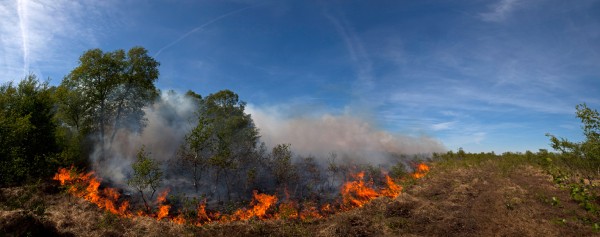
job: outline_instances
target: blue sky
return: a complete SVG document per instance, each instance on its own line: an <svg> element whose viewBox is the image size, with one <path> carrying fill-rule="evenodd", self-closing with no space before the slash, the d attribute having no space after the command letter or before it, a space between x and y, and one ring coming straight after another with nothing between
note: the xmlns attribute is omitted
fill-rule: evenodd
<svg viewBox="0 0 600 237"><path fill-rule="evenodd" d="M333 115L358 117L391 134L434 137L450 149L462 147L467 151L523 151L549 147L545 132L576 140L582 139L579 122L574 115L576 104L585 102L592 108L600 107L600 1L585 0L571 1L548 0L450 1L127 1L29 1L0 0L0 82L17 81L30 71L56 84L77 65L78 57L87 49L100 48L106 51L143 46L161 63L158 88L180 91L193 90L204 95L226 88L234 91L253 108L272 111L283 117Z"/></svg>

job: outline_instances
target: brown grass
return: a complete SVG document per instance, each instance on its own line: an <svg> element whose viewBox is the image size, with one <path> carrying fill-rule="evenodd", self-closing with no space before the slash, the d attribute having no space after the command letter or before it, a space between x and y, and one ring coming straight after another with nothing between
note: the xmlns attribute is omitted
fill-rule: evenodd
<svg viewBox="0 0 600 237"><path fill-rule="evenodd" d="M83 200L58 191L51 185L33 190L26 187L0 189L0 235L35 235L39 234L63 236L269 236L590 236L596 234L586 221L595 218L570 199L569 192L556 186L552 181L552 177L546 174L539 168L529 165L522 165L506 171L498 168L497 162L489 161L474 166L432 167L432 171L428 176L405 188L406 192L396 199L379 198L361 208L337 214L328 218L306 222L297 220L289 221L265 221L253 220L224 224L208 224L200 227L175 224L165 220L157 221L149 217L119 218L103 211Z"/></svg>

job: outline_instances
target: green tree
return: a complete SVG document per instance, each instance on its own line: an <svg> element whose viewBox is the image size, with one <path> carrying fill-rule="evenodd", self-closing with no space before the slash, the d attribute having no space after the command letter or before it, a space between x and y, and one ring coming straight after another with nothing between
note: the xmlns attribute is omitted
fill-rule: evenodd
<svg viewBox="0 0 600 237"><path fill-rule="evenodd" d="M163 174L159 166L159 163L153 159L149 157L149 153L145 152L144 146L138 152L136 157L136 161L132 165L133 173L132 177L128 181L128 185L136 189L139 193L143 201L147 211L150 212L150 207L148 204L146 197L145 192L151 190L150 194L149 199L152 199L159 186L162 179Z"/></svg>
<svg viewBox="0 0 600 237"><path fill-rule="evenodd" d="M0 184L16 184L27 180L46 176L55 171L52 167L52 159L59 150L55 136L56 125L53 120L54 112L54 105L52 94L52 89L48 86L48 82L41 83L34 74L26 76L16 87L11 82L0 86Z"/></svg>
<svg viewBox="0 0 600 237"><path fill-rule="evenodd" d="M88 50L79 58L79 65L66 76L59 88L61 92L59 108L67 124L80 130L84 127L91 132L97 132L104 154L105 144L108 140L109 147L113 140L118 130L122 128L128 128L138 132L144 125L144 113L142 108L152 102L157 97L158 92L154 85L159 75L158 67L159 63L147 54L147 50L141 47L133 47L126 54L124 50L118 50L106 53L99 49Z"/></svg>
<svg viewBox="0 0 600 237"><path fill-rule="evenodd" d="M550 139L552 147L562 153L582 160L585 165L596 170L600 174L600 115L598 111L590 108L585 103L576 106L576 115L581 121L583 125L582 127L585 140L581 142L572 142L563 138L558 138L550 134L546 134Z"/></svg>
<svg viewBox="0 0 600 237"><path fill-rule="evenodd" d="M278 144L272 149L271 156L271 160L273 169L273 173L275 180L276 185L281 188L285 188L290 186L297 176L297 172L296 168L292 163L292 153L290 148L290 144Z"/></svg>
<svg viewBox="0 0 600 237"><path fill-rule="evenodd" d="M197 125L187 134L179 156L186 168L191 169L194 186L198 189L198 183L203 166L211 169L217 185L223 180L227 189L228 199L233 182L245 175L240 175L252 157L258 142L258 132L249 114L244 113L245 103L239 100L238 95L229 90L223 90L203 98L190 91L187 95L200 101L199 109L197 113Z"/></svg>

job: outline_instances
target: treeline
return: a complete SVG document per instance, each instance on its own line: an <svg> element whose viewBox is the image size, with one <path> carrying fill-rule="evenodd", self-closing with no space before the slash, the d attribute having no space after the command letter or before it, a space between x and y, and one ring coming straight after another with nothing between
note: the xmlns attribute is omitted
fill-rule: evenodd
<svg viewBox="0 0 600 237"><path fill-rule="evenodd" d="M160 100L160 92L154 85L159 76L158 62L148 55L144 48L135 47L127 51L121 50L106 53L99 49L89 50L80 57L78 66L67 75L58 86L52 86L30 75L18 83L8 83L0 86L0 185L4 186L49 179L59 168L73 165L82 169L89 169L96 164L89 163L92 152L99 156L94 162L101 164L113 155L111 150L119 133L142 133L148 121L145 115L144 108ZM349 175L361 170L366 172L366 180L371 180L376 184L384 184L383 167L392 177L400 178L412 167L407 158L397 154L393 166L385 167L354 163L346 157L337 157L334 153L329 157L302 157L292 154L291 144L281 144L269 149L260 141L259 133L250 115L245 112L245 104L233 91L223 90L204 97L189 90L184 96L193 102L196 109L192 129L186 134L180 147L167 164L157 162L151 153L145 152L141 146L128 178L130 185L142 193L152 197L155 190L167 180L177 180L198 195L220 201L249 200L253 190L290 196L296 199L312 199L327 198L327 194L336 193L340 184L348 179ZM577 143L549 135L553 147L562 154L545 152L517 154L521 156L544 156L554 160L558 155L569 164L591 170L600 170L599 143L600 120L597 112L584 104L577 107L577 115L584 124L585 141ZM434 156L457 159L467 155L463 150ZM496 154L482 153L472 155L491 156ZM429 157L415 157L421 159Z"/></svg>
<svg viewBox="0 0 600 237"><path fill-rule="evenodd" d="M160 92L154 85L159 75L159 63L149 56L144 48L134 47L128 51L120 50L105 52L99 49L88 50L79 58L79 65L66 75L58 86L49 86L48 81L41 81L34 75L30 75L18 83L9 83L2 85L0 99L0 185L5 186L50 179L59 167L75 166L82 170L91 170L114 158L113 146L117 145L119 133L141 134L148 122L144 108L161 101ZM338 192L338 186L348 178L350 174L362 169L367 171L366 177L377 183L385 183L380 167L352 162L348 157L303 157L292 154L291 144L281 144L269 149L260 141L259 133L250 115L245 112L245 104L233 91L223 90L204 97L190 90L183 96L193 102L196 111L192 122L192 129L186 134L180 147L174 155L162 163L141 147L134 148L139 151L134 164L126 175L130 186L151 198L158 187L170 185L186 186L197 195L220 201L232 201L249 200L253 190L269 193L277 193L299 199L322 197ZM384 167L392 170L391 174L400 177L406 170L402 162L393 167Z"/></svg>

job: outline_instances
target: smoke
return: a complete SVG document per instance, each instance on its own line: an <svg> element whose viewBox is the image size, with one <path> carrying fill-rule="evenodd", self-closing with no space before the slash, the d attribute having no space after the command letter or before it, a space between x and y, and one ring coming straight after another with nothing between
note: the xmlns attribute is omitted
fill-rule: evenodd
<svg viewBox="0 0 600 237"><path fill-rule="evenodd" d="M325 114L314 117L297 117L287 118L282 115L281 111L276 108L261 108L250 105L246 108L251 115L256 125L260 130L261 138L267 145L272 147L277 144L290 144L294 152L304 156L311 155L322 159L328 157L332 152L345 157L349 157L360 163L381 164L390 162L390 155L395 154L409 155L414 154L426 154L434 152L443 152L447 150L438 140L424 136L416 137L394 134L379 129L364 119L348 115L337 115Z"/></svg>
<svg viewBox="0 0 600 237"><path fill-rule="evenodd" d="M135 133L125 129L118 131L111 145L108 140L111 138L107 138L105 144L110 147L105 147L105 160L99 163L99 159L102 152L101 145L97 145L94 152L91 157L94 163L96 172L102 177L111 181L117 184L125 185L128 177L131 173L131 164L135 161L137 153L142 146L145 146L145 151L150 153L150 157L160 162L164 166L175 157L177 151L182 143L185 136L194 126L194 114L197 109L197 103L182 94L171 92L162 92L159 99L152 105L144 108L147 123L141 133Z"/></svg>
<svg viewBox="0 0 600 237"><path fill-rule="evenodd" d="M433 152L443 152L447 149L438 141L427 136L415 137L393 134L379 129L364 119L348 115L338 115L324 114L316 116L307 116L285 117L281 111L275 108L264 108L248 105L246 112L251 115L260 133L261 139L269 148L279 144L290 144L294 153L304 157L313 156L318 163L325 164L332 152L343 158L359 164L391 164L393 154L427 154ZM170 169L169 165L173 163L186 135L197 124L195 112L199 109L197 102L185 95L172 92L163 92L155 103L145 108L146 125L140 134L128 129L119 130L113 142L107 141L103 150L99 143L91 157L96 173L106 181L124 188L129 188L126 184L132 173L131 164L135 161L137 152L143 145L151 158L160 162L166 179L163 184L176 190L193 192L190 179L180 170ZM204 174L206 190L203 192L214 193L225 190L222 184L210 184L210 172ZM104 158L100 158L104 149Z"/></svg>

